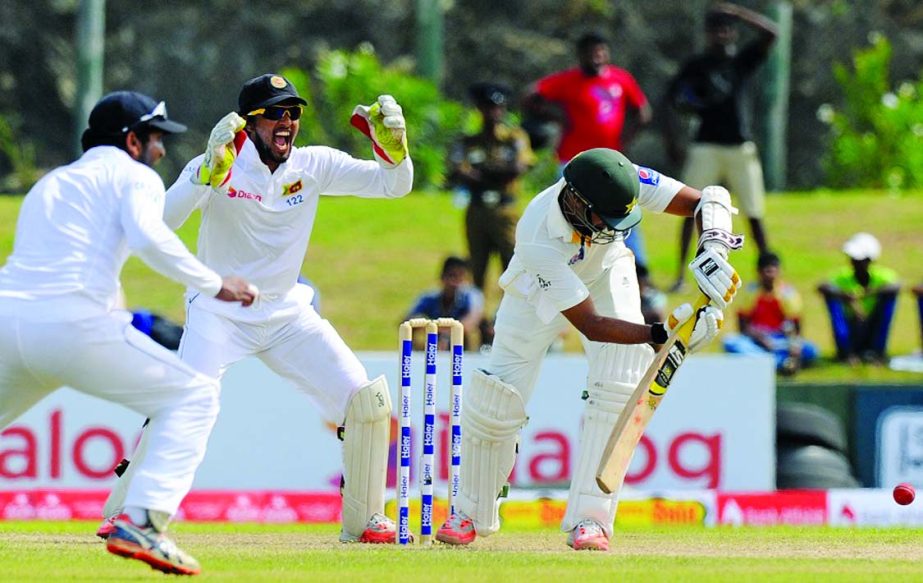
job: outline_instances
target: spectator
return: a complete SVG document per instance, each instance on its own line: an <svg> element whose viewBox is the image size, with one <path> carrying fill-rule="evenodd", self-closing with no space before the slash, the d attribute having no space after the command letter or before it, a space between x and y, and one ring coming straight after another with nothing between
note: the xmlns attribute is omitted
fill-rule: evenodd
<svg viewBox="0 0 923 583"><path fill-rule="evenodd" d="M172 321L160 315L145 309L138 308L131 311L133 327L148 336L158 344L169 350L174 351L178 350L183 330L183 326Z"/></svg>
<svg viewBox="0 0 923 583"><path fill-rule="evenodd" d="M475 286L485 294L485 277L490 257L496 253L502 265L501 272L507 268L513 254L516 223L520 217L515 205L520 192L520 177L535 162L527 134L521 129L508 123L506 117L510 91L507 87L492 83L476 83L468 91L482 118L481 132L465 136L454 145L450 153L451 181L467 191L468 205L465 222L465 228L469 251L470 270ZM488 336L489 323L483 319L479 324L482 336Z"/></svg>
<svg viewBox="0 0 923 583"><path fill-rule="evenodd" d="M420 295L404 319L419 317L434 319L441 318L454 318L463 324L465 332L465 345L467 349L474 349L478 347L473 334L483 319L483 296L479 289L470 285L468 264L465 260L455 256L450 256L444 261L440 275L441 288ZM447 330L440 330L439 349L448 349L450 338Z"/></svg>
<svg viewBox="0 0 923 583"><path fill-rule="evenodd" d="M610 64L610 51L608 38L596 33L588 33L580 37L576 43L578 66L555 73L538 80L525 98L526 109L537 118L555 118L562 125L561 138L557 146L556 153L562 169L575 155L585 150L602 147L625 152L638 130L651 122L652 112L648 100L637 81L628 71ZM635 255L637 264L648 265L639 229L635 226L626 242ZM627 111L634 111L636 122L623 132Z"/></svg>
<svg viewBox="0 0 923 583"><path fill-rule="evenodd" d="M857 233L844 243L843 251L849 258L851 266L836 272L829 281L821 284L817 290L823 295L830 315L838 359L854 364L860 361L879 363L885 362L888 335L896 304L896 298L900 287L897 274L892 270L873 263L881 255L881 245L875 237L867 233Z"/></svg>
<svg viewBox="0 0 923 583"><path fill-rule="evenodd" d="M921 351L923 351L923 284L916 286L912 289L912 291L916 297L920 322L921 342Z"/></svg>
<svg viewBox="0 0 923 583"><path fill-rule="evenodd" d="M707 13L705 21L706 50L687 61L669 84L666 95L667 109L692 114L699 119L700 124L685 161L682 180L691 186L701 188L709 184L724 183L737 198L742 211L748 218L752 235L761 255L769 251L763 223L765 190L761 165L756 147L752 140L746 89L748 80L766 59L777 36L776 26L768 18L741 7L722 3ZM692 218L685 218L681 227L679 264L677 278L670 291L679 291L683 287L686 261L693 231ZM674 163L680 163L682 155L674 116L669 116L664 128L668 154ZM741 21L757 33L757 38L737 52L736 45L738 37L736 26Z"/></svg>
<svg viewBox="0 0 923 583"><path fill-rule="evenodd" d="M781 279L781 268L779 256L771 252L760 255L757 262L758 281L746 285L737 301L742 306L738 311L739 334L725 336L723 343L726 352L742 354L772 354L775 358L778 372L785 375L793 374L816 359L818 354L816 346L801 337L802 298L796 289Z"/></svg>

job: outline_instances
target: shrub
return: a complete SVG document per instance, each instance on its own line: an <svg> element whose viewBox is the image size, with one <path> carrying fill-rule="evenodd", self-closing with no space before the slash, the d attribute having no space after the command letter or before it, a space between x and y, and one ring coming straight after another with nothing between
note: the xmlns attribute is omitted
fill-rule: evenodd
<svg viewBox="0 0 923 583"><path fill-rule="evenodd" d="M923 133L923 80L903 83L894 91L890 80L891 44L882 35L873 35L870 47L855 52L851 69L842 64L835 65L834 74L844 96L842 107L836 108L826 104L818 110L818 117L831 126L831 145L824 159L829 185L836 187L867 187L893 190L923 187L923 150L920 146Z"/></svg>
<svg viewBox="0 0 923 583"><path fill-rule="evenodd" d="M335 50L322 53L314 72L317 83L312 83L311 76L302 70L289 68L282 71L309 101L302 125L301 134L306 143L323 143L345 150L357 156L372 156L368 140L349 125L349 119L356 104L370 104L381 94L392 94L402 106L406 117L409 146L415 169L415 185L417 189L437 188L443 185L446 170L446 155L449 144L461 133L466 111L460 104L444 98L434 83L413 74L409 63L398 62L386 66L381 64L371 45L365 43L353 51Z"/></svg>
<svg viewBox="0 0 923 583"><path fill-rule="evenodd" d="M42 175L36 164L36 155L35 146L32 142L18 138L12 125L4 116L0 115L0 154L7 159L11 170L0 182L0 193L25 192L29 190Z"/></svg>

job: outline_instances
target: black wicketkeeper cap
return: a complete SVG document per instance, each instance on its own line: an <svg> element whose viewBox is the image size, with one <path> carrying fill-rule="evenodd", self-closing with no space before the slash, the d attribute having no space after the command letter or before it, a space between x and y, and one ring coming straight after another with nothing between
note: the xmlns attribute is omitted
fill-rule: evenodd
<svg viewBox="0 0 923 583"><path fill-rule="evenodd" d="M307 101L299 96L294 86L286 79L279 75L270 73L251 79L244 84L238 97L238 113L245 116L255 110L272 106L285 102L307 105Z"/></svg>

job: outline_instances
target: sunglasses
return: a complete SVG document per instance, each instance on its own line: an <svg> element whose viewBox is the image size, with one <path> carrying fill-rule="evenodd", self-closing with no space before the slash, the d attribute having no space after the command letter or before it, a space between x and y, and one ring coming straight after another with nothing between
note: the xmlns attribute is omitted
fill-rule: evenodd
<svg viewBox="0 0 923 583"><path fill-rule="evenodd" d="M160 101L152 110L151 112L144 114L135 122L130 125L127 125L122 128L122 133L126 133L132 128L152 120L156 118L165 119L167 118L167 113L165 103L164 101Z"/></svg>
<svg viewBox="0 0 923 583"><path fill-rule="evenodd" d="M287 112L291 120L295 121L299 119L303 112L303 107L301 104L292 106L271 106L264 108L259 108L249 112L248 116L260 115L266 119L273 121L282 120Z"/></svg>

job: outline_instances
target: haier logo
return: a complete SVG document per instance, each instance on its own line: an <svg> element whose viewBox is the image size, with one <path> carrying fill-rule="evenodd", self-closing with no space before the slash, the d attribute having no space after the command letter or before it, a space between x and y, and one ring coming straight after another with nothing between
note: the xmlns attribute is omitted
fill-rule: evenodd
<svg viewBox="0 0 923 583"><path fill-rule="evenodd" d="M236 189L230 186L227 194L229 198L239 198L251 200L255 200L261 202L263 197L259 194L250 193L245 191Z"/></svg>

